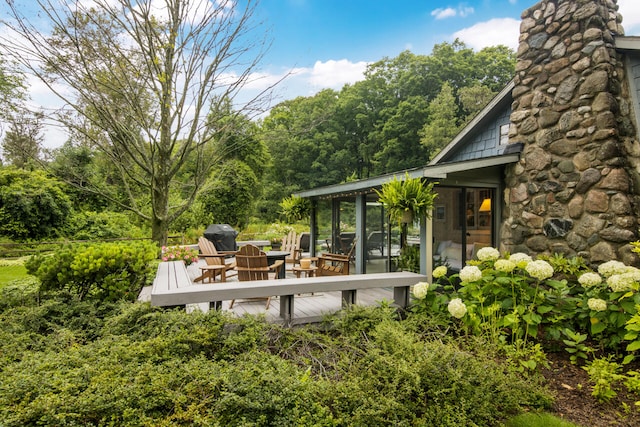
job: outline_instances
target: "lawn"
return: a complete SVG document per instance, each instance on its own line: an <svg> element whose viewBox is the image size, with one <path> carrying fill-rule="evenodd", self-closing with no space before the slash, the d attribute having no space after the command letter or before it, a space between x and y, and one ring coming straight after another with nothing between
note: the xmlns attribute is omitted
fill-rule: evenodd
<svg viewBox="0 0 640 427"><path fill-rule="evenodd" d="M0 260L0 287L4 286L12 282L12 281L25 278L28 275L26 269L21 261L17 260Z"/></svg>

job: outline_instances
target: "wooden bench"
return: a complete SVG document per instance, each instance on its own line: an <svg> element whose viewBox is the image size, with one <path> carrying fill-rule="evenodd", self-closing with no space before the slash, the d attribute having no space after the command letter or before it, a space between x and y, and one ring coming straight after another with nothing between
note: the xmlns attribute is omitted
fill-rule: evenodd
<svg viewBox="0 0 640 427"><path fill-rule="evenodd" d="M209 302L211 307L217 309L221 308L221 302L236 299L256 298L274 296L280 296L280 316L286 324L291 324L294 317L294 301L295 295L338 291L342 292L342 305L347 306L356 303L357 289L367 289L392 287L395 306L406 308L410 301L410 287L421 281L426 281L427 277L420 274L409 272L396 272L394 273L383 273L352 275L326 276L303 278L280 279L210 284L193 284L189 286L179 285L172 288L165 285L166 280L155 280L151 295L151 304L155 306L174 306Z"/></svg>

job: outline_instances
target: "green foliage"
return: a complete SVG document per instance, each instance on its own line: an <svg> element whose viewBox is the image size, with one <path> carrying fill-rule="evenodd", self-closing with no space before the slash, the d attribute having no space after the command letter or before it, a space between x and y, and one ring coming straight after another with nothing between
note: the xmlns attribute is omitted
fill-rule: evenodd
<svg viewBox="0 0 640 427"><path fill-rule="evenodd" d="M82 211L72 215L66 228L65 237L74 240L95 240L121 238L141 238L146 236L143 230L136 226L134 222L128 214L118 212L102 211L104 212Z"/></svg>
<svg viewBox="0 0 640 427"><path fill-rule="evenodd" d="M391 425L498 425L507 417L526 408L547 407L551 400L539 381L509 372L492 358L437 339L431 342L414 332L415 323L400 321L391 307L350 309L318 326L286 328L253 317L233 318L219 312L186 314L183 310L163 310L139 303L106 304L96 301L81 301L63 293L50 293L39 304L11 305L0 310L0 383L12 385L0 388L0 424L8 426L29 425L272 425L327 426L350 425L384 426Z"/></svg>
<svg viewBox="0 0 640 427"><path fill-rule="evenodd" d="M577 364L579 360L585 361L588 360L589 354L593 354L594 350L585 343L589 335L575 332L568 328L565 328L562 332L565 337L562 342L566 345L565 349L570 355L570 359L572 363Z"/></svg>
<svg viewBox="0 0 640 427"><path fill-rule="evenodd" d="M431 101L428 108L429 119L422 129L420 130L421 144L428 149L430 158L433 158L440 150L446 146L458 132L460 128L456 102L451 86L445 81L438 96Z"/></svg>
<svg viewBox="0 0 640 427"><path fill-rule="evenodd" d="M231 160L226 162L211 182L207 185L209 189L201 194L198 199L204 212L207 223L226 223L234 227L243 228L248 222L253 210L254 202L260 192L261 184L253 170L241 160Z"/></svg>
<svg viewBox="0 0 640 427"><path fill-rule="evenodd" d="M529 412L517 416L507 422L505 427L580 427L577 425L547 413L541 413Z"/></svg>
<svg viewBox="0 0 640 427"><path fill-rule="evenodd" d="M33 256L26 264L28 272L34 275L41 281L41 291L60 290L67 290L82 300L88 297L111 301L123 298L134 301L141 289L147 282L151 273L150 262L157 258L158 252L157 247L151 242L121 242L119 243L104 243L88 245L69 245L48 256Z"/></svg>
<svg viewBox="0 0 640 427"><path fill-rule="evenodd" d="M283 214L289 222L293 222L301 220L308 218L310 211L311 204L309 200L292 195L285 198L280 202L280 206Z"/></svg>
<svg viewBox="0 0 640 427"><path fill-rule="evenodd" d="M420 248L417 246L411 246L407 245L401 249L400 257L399 255L398 260L398 268L404 271L419 272L420 268Z"/></svg>
<svg viewBox="0 0 640 427"><path fill-rule="evenodd" d="M587 372L592 383L594 384L592 388L592 395L602 402L608 402L618 394L613 388L624 379L624 375L620 374L621 367L618 363L610 361L610 358L597 358L592 361L583 367Z"/></svg>
<svg viewBox="0 0 640 427"><path fill-rule="evenodd" d="M35 171L31 172L9 168L0 168L0 235L5 235L17 240L34 239L40 239L52 236L56 236L66 223L71 207L69 199L63 191L61 183L54 179L50 178L42 171Z"/></svg>
<svg viewBox="0 0 640 427"><path fill-rule="evenodd" d="M425 183L419 178L411 178L407 172L403 180L399 179L395 176L392 180L383 184L381 190L376 190L380 203L382 203L391 219L400 223L403 221L403 214L408 213L418 217L429 216L433 207L435 199L438 195L433 190L434 182Z"/></svg>

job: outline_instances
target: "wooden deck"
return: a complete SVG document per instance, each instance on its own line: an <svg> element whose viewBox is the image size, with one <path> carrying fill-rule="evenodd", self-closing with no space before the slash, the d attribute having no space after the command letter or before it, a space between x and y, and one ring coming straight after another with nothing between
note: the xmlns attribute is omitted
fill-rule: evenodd
<svg viewBox="0 0 640 427"><path fill-rule="evenodd" d="M324 292L309 294L297 295L295 299L293 324L299 324L319 322L327 315L342 310L342 293L338 292ZM234 313L238 317L246 314L257 315L264 314L267 321L281 324L284 320L280 316L280 297L272 297L269 310L265 309L266 304L264 299L260 300L236 300L233 308L229 309L230 301L222 301L222 310ZM358 291L356 304L366 306L379 305L381 301L393 302L393 288L377 288L375 289L364 289ZM187 305L187 312L198 310L206 311L210 308L208 303ZM200 275L199 264L193 264L186 269L193 280ZM150 301L151 286L144 288L138 297L139 301ZM237 281L237 277L233 276L227 279L228 282ZM296 277L291 271L287 271L287 277ZM224 283L216 282L220 286L224 286ZM205 261L200 261L203 266Z"/></svg>

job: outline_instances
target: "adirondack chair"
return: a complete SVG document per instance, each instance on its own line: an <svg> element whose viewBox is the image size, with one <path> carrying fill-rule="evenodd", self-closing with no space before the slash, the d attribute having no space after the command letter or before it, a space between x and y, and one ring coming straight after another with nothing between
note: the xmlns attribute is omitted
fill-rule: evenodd
<svg viewBox="0 0 640 427"><path fill-rule="evenodd" d="M316 275L319 276L344 275L348 275L351 261L354 255L357 239L357 237L354 239L349 252L345 254L327 253L321 254L318 258Z"/></svg>
<svg viewBox="0 0 640 427"><path fill-rule="evenodd" d="M290 231L283 239L282 244L280 250L282 251L289 252L289 256L285 260L287 264L291 264L294 266L299 263L301 256L302 251L300 243L301 243L302 234L298 235L295 231Z"/></svg>
<svg viewBox="0 0 640 427"><path fill-rule="evenodd" d="M202 268L202 274L194 280L197 281L203 281L206 277L210 281L215 279L218 275L225 278L229 276L231 271L234 271L236 264L235 262L226 263L225 260L228 256L235 253L235 251L224 251L218 252L213 243L205 237L200 237L198 241L198 245L200 253L198 257L205 259L207 266L224 266L224 268L216 268L212 269Z"/></svg>
<svg viewBox="0 0 640 427"><path fill-rule="evenodd" d="M283 261L279 260L270 265L268 263L266 254L257 247L250 244L241 247L236 254L236 265L235 269L238 273L238 281L267 280L273 278L278 278L278 270L283 266ZM269 308L271 297L266 297L266 309ZM232 308L236 300L232 300L230 306ZM270 273L274 273L273 277L270 277Z"/></svg>

